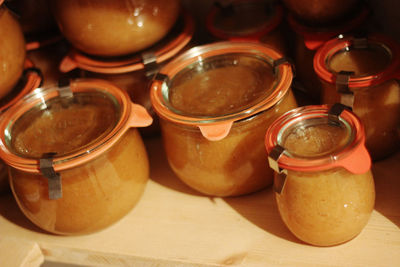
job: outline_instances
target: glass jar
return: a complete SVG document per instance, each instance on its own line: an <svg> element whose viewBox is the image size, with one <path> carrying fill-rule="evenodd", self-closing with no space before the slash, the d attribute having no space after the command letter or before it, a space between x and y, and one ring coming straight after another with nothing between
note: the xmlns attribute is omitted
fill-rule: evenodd
<svg viewBox="0 0 400 267"><path fill-rule="evenodd" d="M71 44L76 48L90 55L105 56L118 56L130 54L147 48L159 41L170 31L178 17L180 5L178 0L128 0L120 1L98 0L55 0L50 2L52 11L62 33Z"/></svg>
<svg viewBox="0 0 400 267"><path fill-rule="evenodd" d="M62 60L59 67L62 73L68 73L77 68L80 70L79 76L87 78L95 78L108 80L127 92L133 101L145 107L152 116L154 120L152 126L140 129L142 134L148 136L159 134L159 125L157 117L151 105L149 94L149 89L152 78L160 67L176 55L186 49L190 46L194 31L194 21L192 16L188 13L182 10L182 15L178 20L175 26L166 37L151 48L144 51L127 57L109 58L109 59L94 57L90 57L75 50L70 51Z"/></svg>
<svg viewBox="0 0 400 267"><path fill-rule="evenodd" d="M254 192L272 184L272 171L262 162L267 157L263 153L263 136L268 125L278 116L297 105L290 87L293 75L290 64L282 58L280 54L273 49L259 43L233 42L222 42L192 48L162 67L151 87L150 95L152 104L160 119L163 142L169 164L177 176L189 186L202 193L215 196L233 196Z"/></svg>
<svg viewBox="0 0 400 267"><path fill-rule="evenodd" d="M1 99L0 100L0 114L2 113L29 93L35 89L40 86L42 80L41 76L40 71L33 67L33 63L26 58L24 66L24 71L23 73L13 90ZM2 160L0 160L0 194L4 193L9 191L8 175L6 166Z"/></svg>
<svg viewBox="0 0 400 267"><path fill-rule="evenodd" d="M127 94L110 83L100 80L83 79L74 81L56 88L37 89L5 112L0 123L0 156L9 167L9 179L11 188L18 205L27 218L42 229L52 233L67 235L91 233L102 229L116 222L131 210L141 197L149 176L149 163L144 144L136 128L149 125L152 120L144 108L139 105L131 103Z"/></svg>
<svg viewBox="0 0 400 267"><path fill-rule="evenodd" d="M313 25L332 24L341 20L345 18L350 15L361 1L359 0L308 0L304 1L292 0L283 0L283 2L288 9L300 20Z"/></svg>
<svg viewBox="0 0 400 267"><path fill-rule="evenodd" d="M315 71L321 80L323 87L322 100L328 104L339 102L352 107L353 111L361 118L366 130L366 146L374 160L382 159L398 150L400 146L400 139L397 133L397 129L400 124L400 50L399 45L389 38L378 35L370 35L366 37L341 36L328 42L316 52L314 61Z"/></svg>
<svg viewBox="0 0 400 267"><path fill-rule="evenodd" d="M0 99L8 94L14 88L21 76L24 68L25 54L25 39L20 24L7 7L3 4L3 0L0 0L0 34L1 38L0 61L1 68L0 69Z"/></svg>
<svg viewBox="0 0 400 267"><path fill-rule="evenodd" d="M307 243L318 246L332 246L348 241L358 235L366 225L373 210L375 199L375 191L373 177L371 171L371 160L368 152L365 147L365 136L363 126L360 120L356 115L339 104L330 108L326 105L318 106L306 106L289 111L271 124L267 131L265 141L270 167L275 170L274 187L277 206L282 219L291 232L301 240Z"/></svg>
<svg viewBox="0 0 400 267"><path fill-rule="evenodd" d="M292 15L288 15L288 21L291 28L296 34L294 48L294 58L296 69L296 78L304 87L304 91L308 92L309 96L313 99L313 102L319 104L321 101L321 90L322 90L320 81L317 75L315 74L313 66L313 59L317 49L323 45L327 41L339 35L344 33L356 31L360 29L362 24L366 19L369 12L364 6L357 15L347 21L343 21L333 26L313 27L305 25L295 19Z"/></svg>
<svg viewBox="0 0 400 267"><path fill-rule="evenodd" d="M229 5L223 6L216 1L207 15L206 26L211 35L220 40L245 41L259 41L270 46L283 54L287 54L288 51L285 38L281 24L283 17L283 10L282 6L275 3L267 2L263 0L252 0L250 1L237 0L229 2Z"/></svg>

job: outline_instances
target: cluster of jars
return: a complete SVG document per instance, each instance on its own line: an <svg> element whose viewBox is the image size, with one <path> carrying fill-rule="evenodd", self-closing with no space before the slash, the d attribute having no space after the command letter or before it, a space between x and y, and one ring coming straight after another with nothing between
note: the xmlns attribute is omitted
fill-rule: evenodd
<svg viewBox="0 0 400 267"><path fill-rule="evenodd" d="M226 197L248 194L273 185L280 214L287 227L300 239L313 245L324 246L340 244L357 236L367 223L375 202L374 182L371 172L371 161L386 157L398 150L400 117L400 51L398 45L388 38L372 34L363 36L344 34L358 27L366 17L367 11L352 1L316 1L298 6L298 1L284 1L284 5L259 0L219 2L211 7L204 24L210 35L210 42L188 49L193 33L193 22L176 1L69 1L51 1L50 9L62 34L71 46L58 61L60 72L79 79L58 82L57 86L37 89L8 108L0 122L0 156L9 167L9 181L20 208L31 221L43 229L56 234L82 234L102 229L123 217L139 200L149 175L149 164L142 136L149 132L136 130L157 121L152 133L160 131L169 165L179 179L194 189L206 195ZM292 89L294 74L314 105L297 107L301 101ZM290 46L290 27L296 33L295 46ZM284 22L285 7L292 12L287 16L288 26ZM378 116L383 110L389 114L383 118ZM294 63L288 58L293 55Z"/></svg>

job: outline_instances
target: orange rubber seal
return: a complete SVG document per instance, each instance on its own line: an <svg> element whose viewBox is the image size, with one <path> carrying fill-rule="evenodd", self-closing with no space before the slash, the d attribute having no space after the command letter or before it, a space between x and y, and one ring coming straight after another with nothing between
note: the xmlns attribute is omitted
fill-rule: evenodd
<svg viewBox="0 0 400 267"><path fill-rule="evenodd" d="M101 140L87 147L74 153L59 157L54 157L54 171L60 171L75 167L90 161L103 153L115 144L128 129L134 127L144 127L152 124L152 119L144 107L131 102L128 94L111 83L103 80L95 79L78 79L71 82L69 86L73 93L99 91L114 97L120 106L121 115L115 127ZM0 123L0 156L6 164L12 167L26 172L35 173L40 173L40 159L35 159L25 158L15 154L8 149L5 138L5 130L20 117L36 105L45 101L59 96L59 91L52 88L40 91L36 90L14 105L3 114Z"/></svg>
<svg viewBox="0 0 400 267"><path fill-rule="evenodd" d="M366 19L369 14L369 10L364 6L363 6L359 14L350 20L343 23L338 26L333 27L329 28L322 28L310 27L303 25L294 18L292 14L289 14L287 18L289 24L292 30L303 37L305 46L310 50L316 50L320 47L327 41L340 34L342 34L353 30L360 26Z"/></svg>
<svg viewBox="0 0 400 267"><path fill-rule="evenodd" d="M382 71L373 75L358 77L350 77L348 83L348 88L357 88L368 87L379 84L388 80L400 78L400 46L395 41L382 35L374 34L367 37L367 42L370 44L374 44L386 48L390 52L392 59L389 65ZM314 57L314 70L319 77L326 82L334 85L336 82L337 75L329 70L326 64L328 57L343 49L347 48L351 49L354 39L353 37L347 37L343 38L336 38L329 41L317 51Z"/></svg>
<svg viewBox="0 0 400 267"><path fill-rule="evenodd" d="M65 73L77 68L97 73L112 74L124 73L136 71L144 69L145 65L142 61L142 53L138 53L130 57L116 60L100 60L86 55L73 48L61 62L59 68L61 72ZM158 64L166 61L174 56L186 46L192 39L194 32L194 19L187 11L180 12L184 22L184 27L178 35L169 42L154 52L155 57Z"/></svg>
<svg viewBox="0 0 400 267"><path fill-rule="evenodd" d="M339 167L344 168L354 174L361 174L367 172L371 167L371 158L365 146L365 136L364 127L359 118L351 111L344 109L340 115L340 118L349 124L354 135L353 139L345 148L330 155L323 156L318 158L308 158L292 157L283 152L278 160L278 166L282 169L304 172L310 172L321 171ZM300 123L305 120L328 116L329 109L329 105L316 105L314 106L306 106L297 108L287 112L278 118L271 124L266 133L265 140L265 145L268 155L276 145L282 145L278 143L278 138L289 125Z"/></svg>
<svg viewBox="0 0 400 267"><path fill-rule="evenodd" d="M217 15L221 12L221 8L215 5L211 9L208 14L206 20L206 28L213 36L223 40L240 41L258 41L264 36L272 31L282 22L283 16L283 10L282 5L274 4L273 9L273 15L270 19L266 24L255 31L251 33L245 34L236 34L222 30L214 26ZM265 3L264 1L256 0L249 1L243 0L237 0L232 3L232 5L243 3L255 3L259 2L261 3Z"/></svg>

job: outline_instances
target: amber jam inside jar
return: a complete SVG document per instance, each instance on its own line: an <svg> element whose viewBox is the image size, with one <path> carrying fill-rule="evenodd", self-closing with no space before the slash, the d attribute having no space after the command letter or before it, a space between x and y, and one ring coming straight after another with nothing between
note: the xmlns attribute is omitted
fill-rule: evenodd
<svg viewBox="0 0 400 267"><path fill-rule="evenodd" d="M143 126L151 123L151 119L143 107L131 103L127 95L115 86L100 80L78 80L59 88L38 89L5 112L0 126L1 132L1 157L9 167L9 178L12 191L21 210L34 224L47 231L58 234L84 234L100 230L114 223L131 210L140 199L149 175L149 167L147 155L143 142L135 126Z"/></svg>
<svg viewBox="0 0 400 267"><path fill-rule="evenodd" d="M400 84L398 80L400 73L399 48L397 44L385 37L371 36L364 38L357 38L350 36L331 40L318 51L315 57L315 70L319 77L323 86L323 93L322 98L324 102L329 104L340 102L352 107L354 112L359 116L365 125L366 133L366 145L373 159L377 160L392 154L400 148L400 140L397 133L397 129L400 124ZM386 116L381 116L383 111Z"/></svg>
<svg viewBox="0 0 400 267"><path fill-rule="evenodd" d="M193 48L170 62L161 69L157 79L151 86L151 100L154 108L160 117L164 146L170 166L177 176L188 185L205 194L219 196L241 195L259 190L272 183L272 173L262 161L264 160L262 140L267 127L276 117L297 105L290 89L292 75L290 64L279 61L281 55L265 45L253 43L237 42L223 42Z"/></svg>
<svg viewBox="0 0 400 267"><path fill-rule="evenodd" d="M161 40L170 30L173 26L178 17L180 7L178 0L172 0L168 1L160 0L149 0L133 1L127 0L119 1L97 0L57 0L49 2L53 13L61 31L66 38L76 48L90 55L107 56L118 56L130 54L147 48Z"/></svg>
<svg viewBox="0 0 400 267"><path fill-rule="evenodd" d="M269 45L276 50L284 54L287 52L287 47L285 37L280 26L283 18L283 8L275 3L269 3L262 0L254 0L250 1L236 0L225 6L216 3L210 10L207 16L206 25L208 30L212 36L221 40L225 40L260 41Z"/></svg>
<svg viewBox="0 0 400 267"><path fill-rule="evenodd" d="M25 57L26 52L25 49L25 41L21 26L10 10L9 10L0 2L0 34L1 38L0 43L0 83L0 98L2 98L12 91L15 86L22 75L24 67Z"/></svg>
<svg viewBox="0 0 400 267"><path fill-rule="evenodd" d="M354 114L346 110L342 110L335 114L325 106L307 106L290 111L277 119L268 129L266 136L266 145L269 156L270 165L275 171L274 185L276 200L281 217L283 221L293 234L306 243L319 246L329 246L338 244L348 241L358 235L367 223L374 207L375 195L373 176L370 170L371 162L369 155L364 145L364 136L362 124Z"/></svg>

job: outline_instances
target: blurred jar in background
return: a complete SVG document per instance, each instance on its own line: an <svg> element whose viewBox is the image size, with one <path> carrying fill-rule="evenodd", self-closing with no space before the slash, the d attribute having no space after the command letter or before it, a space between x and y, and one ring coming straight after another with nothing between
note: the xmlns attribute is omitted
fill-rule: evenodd
<svg viewBox="0 0 400 267"><path fill-rule="evenodd" d="M387 37L375 34L371 34L365 37L343 36L329 41L317 51L314 61L315 71L318 75L323 86L322 101L329 104L340 102L351 107L356 114L360 117L365 126L366 134L366 145L374 161L390 155L400 148L400 139L397 133L400 122L400 49L398 44L393 40Z"/></svg>

